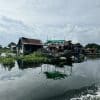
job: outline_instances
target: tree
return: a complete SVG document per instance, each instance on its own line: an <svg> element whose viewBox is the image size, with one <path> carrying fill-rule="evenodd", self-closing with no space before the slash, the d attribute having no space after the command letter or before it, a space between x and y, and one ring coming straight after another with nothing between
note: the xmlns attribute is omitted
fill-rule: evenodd
<svg viewBox="0 0 100 100"><path fill-rule="evenodd" d="M87 48L91 48L100 49L100 45L95 43L90 43L92 44L88 44L84 47Z"/></svg>

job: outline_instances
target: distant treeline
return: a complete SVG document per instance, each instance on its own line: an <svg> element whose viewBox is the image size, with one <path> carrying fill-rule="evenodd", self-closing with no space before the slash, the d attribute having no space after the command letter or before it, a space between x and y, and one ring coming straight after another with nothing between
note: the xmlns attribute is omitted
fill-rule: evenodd
<svg viewBox="0 0 100 100"><path fill-rule="evenodd" d="M85 48L93 48L100 49L100 45L95 43L90 43L86 45Z"/></svg>

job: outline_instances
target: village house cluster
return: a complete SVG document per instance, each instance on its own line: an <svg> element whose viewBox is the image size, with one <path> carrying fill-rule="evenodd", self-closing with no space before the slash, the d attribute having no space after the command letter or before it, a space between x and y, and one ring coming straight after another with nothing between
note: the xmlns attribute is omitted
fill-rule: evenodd
<svg viewBox="0 0 100 100"><path fill-rule="evenodd" d="M97 49L96 48L92 48L86 47L88 48L82 47L84 46L79 43L73 44L72 41L60 40L47 40L44 44L41 40L37 39L33 39L22 37L20 38L19 39L19 40L17 44L13 42L12 42L7 46L9 47L11 51L16 52L18 55L23 54L28 54L33 52L36 51L40 50L41 51L45 53L52 54L68 54L70 53L74 55L75 56L79 55L80 54L85 54L83 55L88 54L93 54L97 53Z"/></svg>
<svg viewBox="0 0 100 100"><path fill-rule="evenodd" d="M11 51L15 51L19 54L24 54L22 53L26 54L31 53L38 50L42 49L43 51L43 49L47 50L47 51L52 53L63 52L66 50L74 50L72 51L76 50L78 53L82 48L83 47L79 44L72 44L72 42L71 41L61 40L48 40L44 43L40 40L36 39L32 39L23 37L21 37L18 42L17 44L13 42L12 42L7 46L9 47Z"/></svg>

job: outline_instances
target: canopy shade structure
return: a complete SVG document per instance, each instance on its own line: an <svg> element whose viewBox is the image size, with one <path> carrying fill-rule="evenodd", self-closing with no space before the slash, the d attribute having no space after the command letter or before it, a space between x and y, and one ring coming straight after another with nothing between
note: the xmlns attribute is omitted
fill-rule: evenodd
<svg viewBox="0 0 100 100"><path fill-rule="evenodd" d="M66 41L64 40L49 40L44 44L51 44L60 43L64 43Z"/></svg>

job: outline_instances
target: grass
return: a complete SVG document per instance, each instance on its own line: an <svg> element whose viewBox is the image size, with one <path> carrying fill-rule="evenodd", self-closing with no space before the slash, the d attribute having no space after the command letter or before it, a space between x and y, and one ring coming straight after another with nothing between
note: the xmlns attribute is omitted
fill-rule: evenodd
<svg viewBox="0 0 100 100"><path fill-rule="evenodd" d="M37 52L27 55L15 57L11 57L9 56L5 57L1 57L0 59L0 63L2 63L4 65L13 65L15 61L16 60L20 60L28 64L29 63L45 63L49 61L49 59L47 57L40 53L38 52Z"/></svg>
<svg viewBox="0 0 100 100"><path fill-rule="evenodd" d="M34 53L27 55L23 55L12 57L13 56L1 57L0 59L0 63L2 63L4 65L13 65L16 59L18 61L19 60L26 63L27 64L36 63L40 63L38 64L42 63L44 63L48 64L46 63L50 64L48 63L53 64L57 64L58 66L62 66L67 63L63 62L64 61L57 61L52 58L48 57L43 54L39 52L34 52Z"/></svg>
<svg viewBox="0 0 100 100"><path fill-rule="evenodd" d="M32 63L30 62L39 63L44 63L50 60L47 58L47 57L40 53L36 52L31 54L18 57L17 56L17 60L22 60L23 62Z"/></svg>
<svg viewBox="0 0 100 100"><path fill-rule="evenodd" d="M2 48L1 50L0 48L0 53L12 53L10 49L6 48Z"/></svg>

